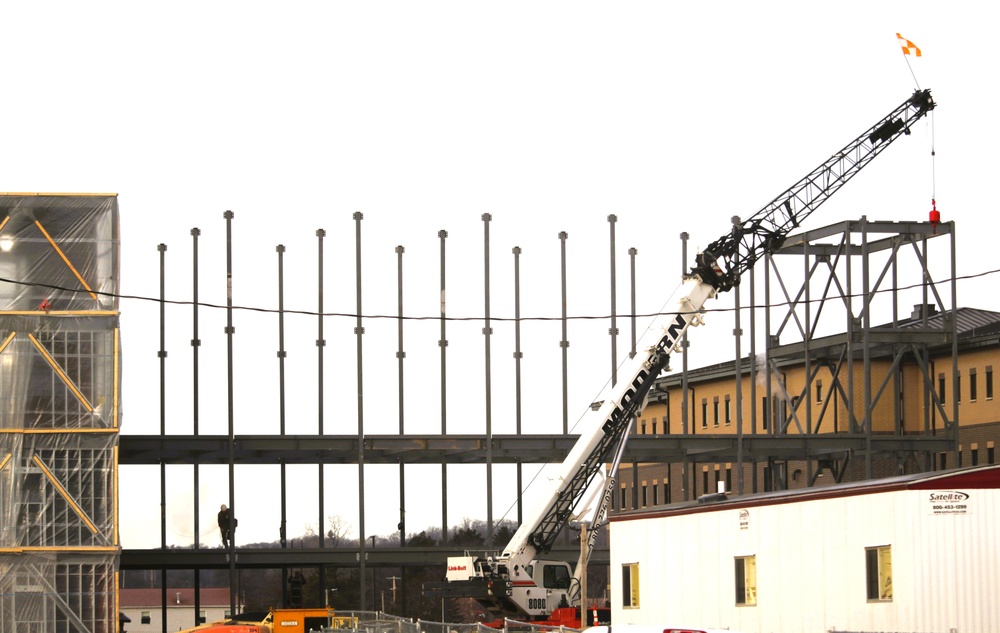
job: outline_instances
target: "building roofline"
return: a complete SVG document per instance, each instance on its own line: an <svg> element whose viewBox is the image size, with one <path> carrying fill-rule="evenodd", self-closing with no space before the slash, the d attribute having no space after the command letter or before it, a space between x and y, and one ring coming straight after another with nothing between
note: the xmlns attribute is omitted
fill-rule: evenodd
<svg viewBox="0 0 1000 633"><path fill-rule="evenodd" d="M955 311L960 322L968 321L967 327L958 329L959 347L965 349L987 345L1000 345L1000 312L976 308L959 308ZM728 360L687 371L689 383L695 383L726 378L731 379L736 367L736 360ZM917 316L898 320L895 324L889 323L874 327L873 329L909 329L922 322ZM677 384L682 380L683 372L676 372L657 378L656 382L658 386ZM802 362L801 355L789 355L773 359L780 366L798 365ZM749 355L740 359L741 365L740 370L742 376L748 374L755 358ZM941 322L952 310L928 315L929 322ZM943 353L951 353L951 343L946 343ZM650 398L654 403L657 399L654 391Z"/></svg>
<svg viewBox="0 0 1000 633"><path fill-rule="evenodd" d="M610 522L677 516L707 512L713 512L827 499L848 497L906 490L938 490L958 488L969 489L1000 489L1000 464L950 469L927 473L920 473L837 484L829 486L751 494L711 501L690 501L673 504L652 510L647 509L622 512L611 516ZM709 500L717 495L706 495Z"/></svg>

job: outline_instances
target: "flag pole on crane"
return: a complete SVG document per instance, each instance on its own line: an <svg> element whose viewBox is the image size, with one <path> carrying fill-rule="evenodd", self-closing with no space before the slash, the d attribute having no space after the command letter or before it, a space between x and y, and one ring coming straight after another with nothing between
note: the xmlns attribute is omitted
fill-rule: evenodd
<svg viewBox="0 0 1000 633"><path fill-rule="evenodd" d="M901 34L897 32L896 35L908 67L913 77L918 90L921 88L910 63L909 58L912 55L918 57L922 57L921 49L908 39L904 38Z"/></svg>

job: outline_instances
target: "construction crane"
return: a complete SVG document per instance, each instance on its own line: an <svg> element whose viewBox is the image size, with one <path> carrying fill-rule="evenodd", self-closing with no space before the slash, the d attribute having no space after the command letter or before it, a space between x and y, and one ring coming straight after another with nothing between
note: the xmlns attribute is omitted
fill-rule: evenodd
<svg viewBox="0 0 1000 633"><path fill-rule="evenodd" d="M936 106L928 90L917 90L905 101L753 215L699 252L690 273L685 275L676 312L651 345L644 346L618 373L625 377L588 422L540 501L533 507L502 552L479 556L449 557L445 583L425 583L425 594L443 597L472 597L500 622L505 618L581 628L581 613L580 576L589 558L590 547L584 547L574 573L568 562L544 559L596 478L611 462L612 483L632 422L642 410L646 396L689 327L703 324L701 311L708 300L738 285L741 275L766 254L780 248L787 236L842 186ZM604 520L612 484L607 485L590 534L590 546Z"/></svg>

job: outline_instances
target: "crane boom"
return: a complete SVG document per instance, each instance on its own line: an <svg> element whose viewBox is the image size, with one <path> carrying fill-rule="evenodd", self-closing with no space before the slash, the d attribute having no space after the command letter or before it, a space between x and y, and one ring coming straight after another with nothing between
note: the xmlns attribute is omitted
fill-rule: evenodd
<svg viewBox="0 0 1000 633"><path fill-rule="evenodd" d="M780 247L786 236L841 187L901 135L908 135L913 124L935 108L929 89L915 91L913 95L836 153L753 215L738 225L728 234L713 242L697 256L697 263L691 272L721 291L727 291L739 282L740 277L763 255Z"/></svg>
<svg viewBox="0 0 1000 633"><path fill-rule="evenodd" d="M578 439L543 496L527 515L501 554L479 558L468 556L449 559L447 582L425 585L425 592L448 597L473 596L496 615L532 620L549 619L559 607L577 607L580 603L579 575L588 555L582 555L576 571L571 577L568 562L540 560L551 548L601 469L623 450L632 421L637 417L656 378L667 366L670 356L689 327L702 324L701 311L708 300L738 285L740 276L765 254L780 247L791 230L797 228L811 213L901 135L909 134L910 126L936 107L928 90L920 90L748 219L739 224L696 256L696 264L684 278L679 304L668 324L637 352L619 372L621 379L595 416L586 421ZM605 494L597 516L603 516L609 496Z"/></svg>

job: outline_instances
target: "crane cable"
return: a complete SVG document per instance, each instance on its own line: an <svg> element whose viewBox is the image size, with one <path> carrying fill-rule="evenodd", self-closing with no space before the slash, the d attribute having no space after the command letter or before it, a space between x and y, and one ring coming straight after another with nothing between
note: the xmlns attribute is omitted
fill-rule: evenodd
<svg viewBox="0 0 1000 633"><path fill-rule="evenodd" d="M929 121L931 140L931 171L932 207L929 213L929 221L935 229L940 222L940 214L936 207L936 159L934 125L934 111L929 112ZM897 40L902 50L903 56L918 91L921 89L912 66L909 59L911 55L917 57L922 57L922 50L898 32L896 34Z"/></svg>

